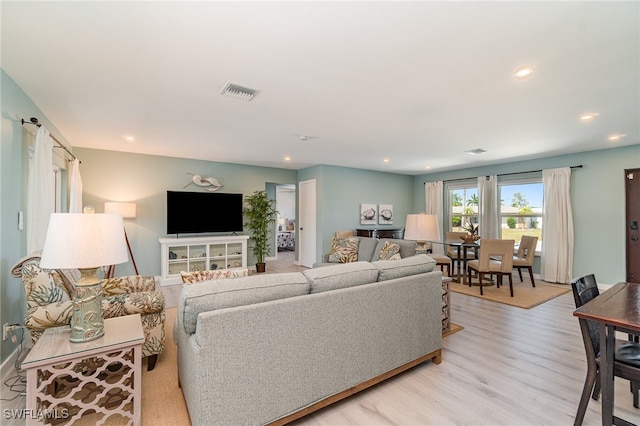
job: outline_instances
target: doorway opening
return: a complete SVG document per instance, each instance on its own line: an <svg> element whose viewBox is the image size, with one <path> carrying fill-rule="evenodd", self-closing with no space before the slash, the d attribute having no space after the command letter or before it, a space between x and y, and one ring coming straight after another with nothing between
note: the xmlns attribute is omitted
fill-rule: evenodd
<svg viewBox="0 0 640 426"><path fill-rule="evenodd" d="M283 184L281 185L276 185L276 209L278 212L276 227L276 258L279 263L290 265L294 265L295 261L295 254L297 245L296 224L296 185L292 184Z"/></svg>

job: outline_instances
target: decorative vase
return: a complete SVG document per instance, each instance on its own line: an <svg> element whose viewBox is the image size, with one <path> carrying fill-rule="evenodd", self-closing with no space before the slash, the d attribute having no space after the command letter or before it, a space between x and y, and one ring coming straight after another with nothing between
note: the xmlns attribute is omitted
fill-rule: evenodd
<svg viewBox="0 0 640 426"><path fill-rule="evenodd" d="M473 244L477 242L480 238L478 235L474 235L468 234L464 236L459 237L467 244Z"/></svg>
<svg viewBox="0 0 640 426"><path fill-rule="evenodd" d="M466 235L468 236L460 237L461 238L462 238L466 244L475 244L480 238L479 236L475 235Z"/></svg>

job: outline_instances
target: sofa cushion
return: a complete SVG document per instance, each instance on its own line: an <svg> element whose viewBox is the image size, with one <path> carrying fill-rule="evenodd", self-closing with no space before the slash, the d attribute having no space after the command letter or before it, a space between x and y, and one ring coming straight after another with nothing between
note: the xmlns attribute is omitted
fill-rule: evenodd
<svg viewBox="0 0 640 426"><path fill-rule="evenodd" d="M436 261L424 254L422 254L397 260L385 261L376 261L371 263L379 270L378 281L384 281L398 278L406 276L419 274L433 271L436 265Z"/></svg>
<svg viewBox="0 0 640 426"><path fill-rule="evenodd" d="M399 244L390 241L386 241L382 247L379 253L379 260L397 260L401 258L400 252L400 248Z"/></svg>
<svg viewBox="0 0 640 426"><path fill-rule="evenodd" d="M300 271L291 273L267 274L244 277L219 279L200 282L192 285L184 286L180 296L179 313L185 332L191 334L195 333L198 314L202 312L253 304L291 297L297 296L309 293L310 285L305 276Z"/></svg>
<svg viewBox="0 0 640 426"><path fill-rule="evenodd" d="M413 257L416 254L415 251L417 245L415 241L406 240L398 239L381 239L377 240L377 244L374 257L371 259L374 261L378 260L378 256L386 242L388 241L395 244L398 244L400 247L399 253L401 258Z"/></svg>
<svg viewBox="0 0 640 426"><path fill-rule="evenodd" d="M332 240L331 250L328 259L330 263L346 263L358 261L358 254L359 238L344 238L334 237Z"/></svg>
<svg viewBox="0 0 640 426"><path fill-rule="evenodd" d="M378 252L376 249L379 240L375 238L365 237L359 237L360 240L358 254L358 261L365 261L370 262L373 260L378 260L378 257L373 255L375 252L376 256Z"/></svg>
<svg viewBox="0 0 640 426"><path fill-rule="evenodd" d="M310 292L315 293L366 284L376 282L378 275L378 269L368 262L351 262L353 263L325 266L319 268L309 269L302 272L309 281L311 286Z"/></svg>

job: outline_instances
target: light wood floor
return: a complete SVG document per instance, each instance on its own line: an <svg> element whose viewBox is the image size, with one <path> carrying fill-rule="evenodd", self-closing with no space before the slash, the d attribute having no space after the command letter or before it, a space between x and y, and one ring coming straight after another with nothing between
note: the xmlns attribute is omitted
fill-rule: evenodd
<svg viewBox="0 0 640 426"><path fill-rule="evenodd" d="M439 365L427 363L325 410L300 420L296 425L545 425L572 425L586 374L585 356L577 319L571 315L574 308L571 292L530 310L525 310L468 296L452 293L452 322L464 326L463 330L444 339L443 362ZM628 381L617 380L615 414L640 425L640 411L633 408ZM591 399L583 425L601 425L600 402Z"/></svg>

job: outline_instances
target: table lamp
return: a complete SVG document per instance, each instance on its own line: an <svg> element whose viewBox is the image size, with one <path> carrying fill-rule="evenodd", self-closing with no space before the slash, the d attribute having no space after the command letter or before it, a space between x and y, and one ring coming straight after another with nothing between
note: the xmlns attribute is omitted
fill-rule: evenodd
<svg viewBox="0 0 640 426"><path fill-rule="evenodd" d="M417 245L416 251L426 253L426 242L432 240L438 240L440 239L436 215L430 215L423 213L418 214L411 214L407 215L404 237L405 240L411 240L416 241Z"/></svg>
<svg viewBox="0 0 640 426"><path fill-rule="evenodd" d="M123 228L123 221L121 216L113 214L54 213L50 217L48 228L40 263L43 269L80 269L81 279L76 283L73 298L70 341L76 343L91 341L104 335L104 324L102 316L102 280L95 274L101 266L123 263L128 260Z"/></svg>
<svg viewBox="0 0 640 426"><path fill-rule="evenodd" d="M116 202L104 202L104 213L111 213L120 215L124 219L132 219L136 218L136 203ZM139 275L137 266L127 235L126 228L123 224L124 233L129 255L134 267L135 274ZM115 275L115 265L110 265L108 269L107 275L110 279Z"/></svg>

